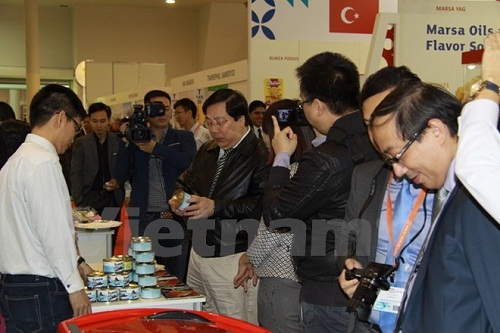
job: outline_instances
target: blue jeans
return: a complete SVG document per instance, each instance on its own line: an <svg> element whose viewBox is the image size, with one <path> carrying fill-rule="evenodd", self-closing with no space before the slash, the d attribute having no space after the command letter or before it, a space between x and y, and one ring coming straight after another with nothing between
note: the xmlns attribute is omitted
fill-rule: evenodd
<svg viewBox="0 0 500 333"><path fill-rule="evenodd" d="M300 305L300 320L303 333L344 333L348 330L349 314L346 310L346 307L339 307L325 306L301 302Z"/></svg>
<svg viewBox="0 0 500 333"><path fill-rule="evenodd" d="M23 332L57 332L57 327L60 322L73 317L73 311L69 300L68 293L59 279L33 275L8 275L2 275L2 281L0 285L0 307L6 323L6 333Z"/></svg>

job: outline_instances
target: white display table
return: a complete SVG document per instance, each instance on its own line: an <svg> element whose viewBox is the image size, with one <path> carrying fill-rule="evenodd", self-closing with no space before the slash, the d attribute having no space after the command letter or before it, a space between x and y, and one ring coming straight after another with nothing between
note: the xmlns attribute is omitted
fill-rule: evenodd
<svg viewBox="0 0 500 333"><path fill-rule="evenodd" d="M92 263L97 263L102 262L103 258L108 258L112 256L112 237L115 232L115 229L86 229L76 228L78 240L78 244L81 256L84 257L87 262Z"/></svg>
<svg viewBox="0 0 500 333"><path fill-rule="evenodd" d="M139 308L159 308L172 309L195 310L202 310L202 303L205 302L205 297L201 296L170 298L166 298L162 295L159 299L141 299L133 301L102 302L92 303L92 311L95 313L105 311Z"/></svg>

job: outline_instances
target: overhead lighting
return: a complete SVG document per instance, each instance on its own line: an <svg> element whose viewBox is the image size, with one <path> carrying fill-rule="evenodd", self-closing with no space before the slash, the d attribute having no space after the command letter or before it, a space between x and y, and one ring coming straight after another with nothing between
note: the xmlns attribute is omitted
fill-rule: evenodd
<svg viewBox="0 0 500 333"><path fill-rule="evenodd" d="M165 2L168 4L175 4L175 0L166 0Z"/></svg>

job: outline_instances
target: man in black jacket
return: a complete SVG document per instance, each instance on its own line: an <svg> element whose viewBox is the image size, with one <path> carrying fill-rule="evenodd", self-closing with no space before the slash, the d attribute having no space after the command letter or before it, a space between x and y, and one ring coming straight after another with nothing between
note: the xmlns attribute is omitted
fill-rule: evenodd
<svg viewBox="0 0 500 333"><path fill-rule="evenodd" d="M308 121L317 131L325 136L325 141L302 156L296 174L289 180L289 158L295 149L297 140L289 127L275 134L272 145L276 155L264 197L264 219L267 224L276 227L279 219L290 219L300 220L305 223L305 233L295 232L294 247L301 254L295 256L298 275L302 285L301 294L301 323L304 332L346 332L349 318L345 306L347 301L337 282L340 271L335 264L335 232L341 227L350 186L351 173L356 164L377 158L376 153L371 145L358 107L359 75L356 67L350 60L339 54L326 52L313 56L296 70L300 81L301 106Z"/></svg>
<svg viewBox="0 0 500 333"><path fill-rule="evenodd" d="M262 212L262 198L264 185L268 178L268 151L264 143L258 139L250 128L247 101L241 93L230 89L222 89L213 93L204 103L203 110L206 119L205 123L213 138L200 147L191 166L179 177L174 197L169 202L175 213L188 218L188 228L193 230L192 249L189 262L187 282L193 289L206 296L207 300L204 307L206 311L223 314L257 324L257 290L252 285L247 292L233 287L233 278L237 273L239 257L244 253L256 232ZM181 191L190 194L189 206L179 210L179 205L175 197ZM249 234L239 231L237 223L243 220L252 221Z"/></svg>

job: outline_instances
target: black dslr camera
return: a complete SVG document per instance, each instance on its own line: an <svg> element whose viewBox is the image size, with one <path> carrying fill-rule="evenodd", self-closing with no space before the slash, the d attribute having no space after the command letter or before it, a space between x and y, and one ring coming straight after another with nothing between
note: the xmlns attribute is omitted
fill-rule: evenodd
<svg viewBox="0 0 500 333"><path fill-rule="evenodd" d="M165 113L165 106L160 102L156 102L152 103L146 103L144 110L142 105L134 105L134 109L133 113L128 120L128 125L126 129L124 134L127 140L134 143L148 143L151 139L151 131L148 126L147 122L149 118L152 118L164 115Z"/></svg>
<svg viewBox="0 0 500 333"><path fill-rule="evenodd" d="M366 268L360 269L355 268L351 270L346 270L346 280L358 279L360 283L356 289L353 296L347 303L347 312L356 312L360 321L368 321L373 305L375 302L380 289L386 290L390 290L390 283L386 280L390 277L393 278L394 273L397 269L399 265L394 266L390 265L370 262Z"/></svg>
<svg viewBox="0 0 500 333"><path fill-rule="evenodd" d="M278 123L284 125L308 126L309 124L302 109L298 107L294 108L285 108L277 110L278 119Z"/></svg>

